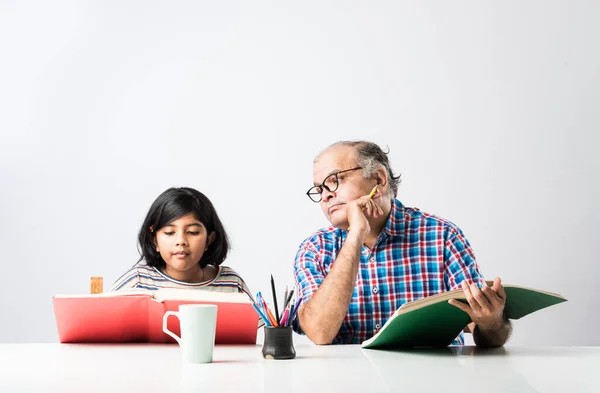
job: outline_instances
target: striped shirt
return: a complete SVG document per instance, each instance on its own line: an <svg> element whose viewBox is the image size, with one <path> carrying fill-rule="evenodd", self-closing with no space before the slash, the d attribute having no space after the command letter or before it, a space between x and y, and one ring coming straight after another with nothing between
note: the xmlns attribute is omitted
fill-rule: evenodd
<svg viewBox="0 0 600 393"><path fill-rule="evenodd" d="M199 283L191 283L175 280L159 270L158 268L149 266L143 261L141 261L115 281L111 291L117 291L122 289L143 288L141 289L157 290L163 288L172 288L215 291L222 292L247 293L252 299L251 292L242 278L233 269L222 265L218 266L218 271L216 277L211 280Z"/></svg>
<svg viewBox="0 0 600 393"><path fill-rule="evenodd" d="M485 282L468 241L459 228L445 219L423 212L416 208L406 207L395 198L387 224L380 233L372 249L363 245L360 258L359 270L348 311L332 344L359 344L375 335L402 304L449 290L458 289L462 281L475 282L481 287ZM346 239L347 232L334 226L330 226L315 233L300 245L294 264L294 276L304 304L313 296L331 269ZM462 332L452 344L464 344ZM296 318L294 326L296 332L303 334Z"/></svg>

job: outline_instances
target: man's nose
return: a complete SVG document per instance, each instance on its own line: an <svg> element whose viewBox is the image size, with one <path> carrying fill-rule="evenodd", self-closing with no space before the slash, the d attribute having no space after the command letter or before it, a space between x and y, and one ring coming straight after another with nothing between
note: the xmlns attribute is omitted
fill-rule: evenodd
<svg viewBox="0 0 600 393"><path fill-rule="evenodd" d="M321 195L322 199L323 202L327 202L333 198L335 197L335 192L328 191L328 190L324 188Z"/></svg>

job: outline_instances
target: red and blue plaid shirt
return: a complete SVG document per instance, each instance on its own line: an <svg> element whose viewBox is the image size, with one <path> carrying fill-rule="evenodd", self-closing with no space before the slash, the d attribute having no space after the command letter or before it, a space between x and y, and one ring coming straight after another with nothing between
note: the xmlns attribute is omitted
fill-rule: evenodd
<svg viewBox="0 0 600 393"><path fill-rule="evenodd" d="M416 208L405 207L395 198L389 218L371 250L363 244L357 279L348 311L333 344L359 344L373 336L402 304L445 291L460 288L461 281L476 282L480 287L485 283L469 243L459 228L449 221L421 211ZM329 272L340 252L348 233L332 225L317 232L302 243L297 253L294 268L296 284L303 302L308 301L317 290ZM464 344L462 332L452 344ZM294 326L296 332L304 334L296 319Z"/></svg>

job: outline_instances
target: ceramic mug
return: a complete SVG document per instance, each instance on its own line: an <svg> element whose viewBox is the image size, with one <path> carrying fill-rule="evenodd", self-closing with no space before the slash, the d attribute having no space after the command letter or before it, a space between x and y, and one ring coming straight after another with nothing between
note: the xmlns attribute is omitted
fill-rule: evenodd
<svg viewBox="0 0 600 393"><path fill-rule="evenodd" d="M167 311L163 317L163 331L177 341L181 349L183 361L189 363L211 363L213 359L213 353L216 329L217 305L211 305L187 304L179 306L179 311ZM167 320L170 315L178 317L180 325L181 338L167 328Z"/></svg>

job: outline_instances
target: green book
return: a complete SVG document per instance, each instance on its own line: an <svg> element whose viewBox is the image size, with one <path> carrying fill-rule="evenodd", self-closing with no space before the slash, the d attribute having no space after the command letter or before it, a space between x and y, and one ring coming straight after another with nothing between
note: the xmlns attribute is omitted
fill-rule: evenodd
<svg viewBox="0 0 600 393"><path fill-rule="evenodd" d="M467 313L448 303L448 299L458 299L467 303L462 289L445 292L403 304L390 318L376 335L362 343L362 348L375 348L384 349L422 347L444 347L450 345L471 320ZM561 295L540 290L512 285L503 285L506 295L505 314L510 319L519 319L536 311L567 301ZM487 283L490 287L493 282L489 281Z"/></svg>

